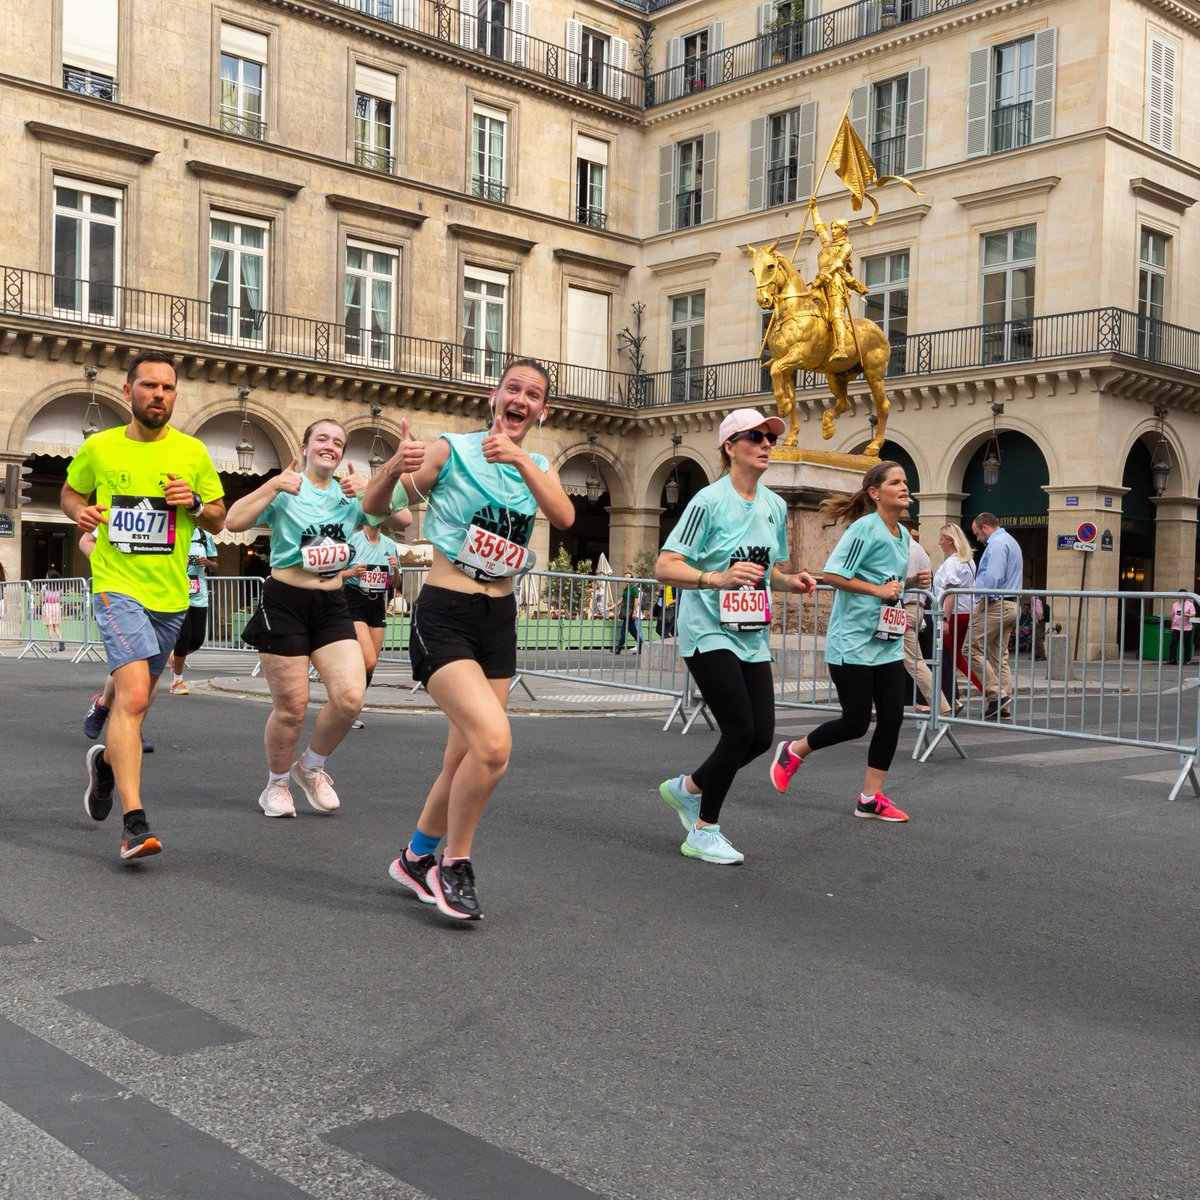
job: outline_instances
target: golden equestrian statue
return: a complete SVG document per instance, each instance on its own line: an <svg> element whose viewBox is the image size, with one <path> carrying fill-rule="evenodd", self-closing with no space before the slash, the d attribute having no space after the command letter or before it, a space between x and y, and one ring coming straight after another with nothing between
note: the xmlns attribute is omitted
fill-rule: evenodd
<svg viewBox="0 0 1200 1200"><path fill-rule="evenodd" d="M822 413L822 437L828 439L834 436L836 417L850 410L848 383L861 372L874 400L876 422L873 436L863 454L878 459L884 438L890 404L883 384L891 349L883 329L867 318L853 318L850 308L850 291L866 296L867 288L853 276L853 250L848 237L848 222L840 218L827 227L821 220L814 195L825 173L823 167L804 217L811 215L821 243L813 285L809 287L793 264L803 231L803 223L791 259L778 251L778 239L767 247L748 246L759 307L773 310L762 346L771 352L767 362L778 412L790 425L782 446L789 449L798 446L799 422L795 404L795 372L800 369L825 373L835 404ZM859 210L865 197L876 209L866 223L872 224L879 207L867 187L898 181L917 192L907 180L897 176L878 177L870 157L844 114L825 166L835 163L835 172L850 190L853 209Z"/></svg>

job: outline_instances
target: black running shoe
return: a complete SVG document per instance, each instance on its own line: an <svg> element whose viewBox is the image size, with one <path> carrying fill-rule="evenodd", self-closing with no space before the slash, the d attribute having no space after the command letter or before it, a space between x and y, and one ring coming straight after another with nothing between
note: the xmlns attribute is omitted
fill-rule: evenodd
<svg viewBox="0 0 1200 1200"><path fill-rule="evenodd" d="M462 920L478 920L483 917L476 892L474 873L470 861L464 859L445 867L439 863L430 867L426 877L426 883L440 912L447 917Z"/></svg>
<svg viewBox="0 0 1200 1200"><path fill-rule="evenodd" d="M402 851L401 855L390 864L388 874L395 882L410 889L423 903L431 904L435 903L435 899L426 882L426 877L430 869L436 865L436 859L432 854L422 856L413 863L408 862L407 853Z"/></svg>
<svg viewBox="0 0 1200 1200"><path fill-rule="evenodd" d="M155 855L162 851L161 843L150 831L148 824L143 816L125 825L120 854L123 861Z"/></svg>
<svg viewBox="0 0 1200 1200"><path fill-rule="evenodd" d="M98 693L93 696L90 707L83 721L83 731L89 740L94 740L98 738L110 714L110 710L101 703L102 694Z"/></svg>
<svg viewBox="0 0 1200 1200"><path fill-rule="evenodd" d="M142 748L143 754L151 754L155 752L155 745L143 735L141 737Z"/></svg>
<svg viewBox="0 0 1200 1200"><path fill-rule="evenodd" d="M84 803L85 811L92 820L99 822L106 819L112 808L115 781L111 767L104 759L105 748L104 744L99 744L89 749L85 758L85 766L88 777L88 786L84 794Z"/></svg>

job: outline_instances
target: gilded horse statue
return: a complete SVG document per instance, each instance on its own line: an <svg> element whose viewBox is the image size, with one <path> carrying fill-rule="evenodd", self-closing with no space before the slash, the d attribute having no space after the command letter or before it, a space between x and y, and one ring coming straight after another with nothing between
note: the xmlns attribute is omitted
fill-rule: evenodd
<svg viewBox="0 0 1200 1200"><path fill-rule="evenodd" d="M758 248L748 245L759 307L774 309L765 343L771 354L768 364L778 414L789 421L790 428L782 444L786 447L798 446L799 422L795 404L795 370L823 371L836 404L822 412L822 437L829 440L835 433L835 418L851 409L846 387L855 374L862 372L874 399L877 421L873 437L863 453L878 458L883 441L890 404L883 383L890 355L888 339L879 325L865 318L853 319L854 347L849 359L841 358L834 370L828 367L834 351L834 340L823 299L808 288L791 262L777 250L778 239L769 246Z"/></svg>

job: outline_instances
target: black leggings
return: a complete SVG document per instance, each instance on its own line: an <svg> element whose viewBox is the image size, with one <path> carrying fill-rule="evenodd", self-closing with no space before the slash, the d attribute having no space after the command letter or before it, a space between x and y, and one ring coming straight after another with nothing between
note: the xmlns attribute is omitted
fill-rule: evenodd
<svg viewBox="0 0 1200 1200"><path fill-rule="evenodd" d="M887 772L894 756L902 723L907 673L902 659L874 666L851 664L829 665L829 673L835 685L842 710L841 716L823 724L808 734L809 747L814 751L863 736L869 728L873 703L876 717L875 730L868 748L867 767Z"/></svg>
<svg viewBox="0 0 1200 1200"><path fill-rule="evenodd" d="M207 606L190 606L186 611L174 649L174 656L183 659L199 650L205 643L208 612Z"/></svg>
<svg viewBox="0 0 1200 1200"><path fill-rule="evenodd" d="M693 782L702 792L699 817L707 823L717 823L722 806L737 771L771 747L775 728L775 700L771 662L744 662L728 649L693 654L684 660L718 726L720 734L717 745L702 765L692 773Z"/></svg>

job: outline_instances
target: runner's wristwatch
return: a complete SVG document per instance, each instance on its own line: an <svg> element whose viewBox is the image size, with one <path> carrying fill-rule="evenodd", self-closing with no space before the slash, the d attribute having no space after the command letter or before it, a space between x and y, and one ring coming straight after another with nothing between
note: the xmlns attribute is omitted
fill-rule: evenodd
<svg viewBox="0 0 1200 1200"><path fill-rule="evenodd" d="M199 494L194 491L192 493L192 506L187 509L188 515L195 517L199 516L202 512L204 508L204 502Z"/></svg>

